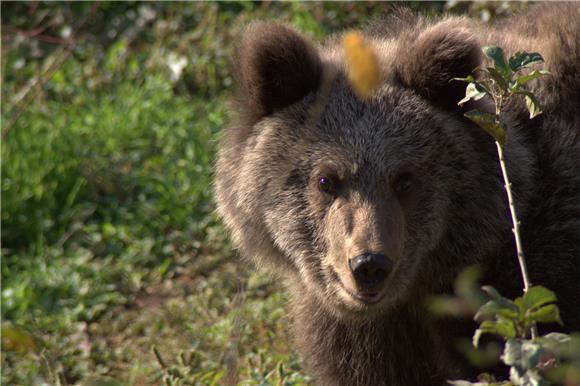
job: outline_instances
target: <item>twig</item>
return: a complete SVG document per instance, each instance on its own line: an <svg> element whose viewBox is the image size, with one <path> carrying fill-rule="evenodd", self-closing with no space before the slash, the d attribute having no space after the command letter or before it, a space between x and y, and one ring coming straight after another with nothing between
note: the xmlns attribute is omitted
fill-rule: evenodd
<svg viewBox="0 0 580 386"><path fill-rule="evenodd" d="M520 223L518 220L512 194L511 183L509 180L504 158L503 149L500 143L496 141L496 145L503 177L505 189L507 193L509 207L513 226L512 231L513 231L516 244L517 255L524 284L524 293L526 293L532 285L528 273L525 259L520 237ZM537 327L534 323L531 327L531 334L532 340L538 336Z"/></svg>
<svg viewBox="0 0 580 386"><path fill-rule="evenodd" d="M523 293L526 293L532 285L528 273L523 249L520 236L520 222L518 219L513 199L512 189L512 185L509 179L506 166L502 145L497 141L495 141L504 183L504 185L507 195L513 228L512 229L516 245L517 256L521 271L524 285ZM498 99L494 98L496 105L496 124L500 123L499 118L503 99L500 94ZM534 323L531 327L531 336L533 340L537 337L537 327Z"/></svg>
<svg viewBox="0 0 580 386"><path fill-rule="evenodd" d="M516 244L516 250L524 284L524 293L528 292L528 291L532 285L526 264L526 259L524 255L524 250L520 236L520 222L516 213L512 191L512 184L509 179L507 172L507 168L505 163L505 159L503 155L503 147L498 141L494 141L497 148L497 153L499 160L499 164L501 168L501 173L503 177L504 187L508 197L508 203L512 220L512 230ZM498 99L494 98L496 107L495 114L496 124L500 123L499 118L503 99L501 93ZM534 322L530 330L533 340L538 336L538 328Z"/></svg>
<svg viewBox="0 0 580 386"><path fill-rule="evenodd" d="M524 292L527 292L532 285L528 274L522 246L521 243L519 228L520 230L520 222L518 221L512 195L511 184L508 177L502 147L496 140L496 145L503 177L505 185L504 186L507 193L510 212L513 226L512 231L513 231L516 244L517 255L524 282Z"/></svg>

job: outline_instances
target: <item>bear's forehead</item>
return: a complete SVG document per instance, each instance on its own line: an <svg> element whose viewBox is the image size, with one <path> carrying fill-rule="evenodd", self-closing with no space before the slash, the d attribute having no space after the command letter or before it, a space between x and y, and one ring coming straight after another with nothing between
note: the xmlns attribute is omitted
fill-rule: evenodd
<svg viewBox="0 0 580 386"><path fill-rule="evenodd" d="M387 84L377 91L376 95L366 101L357 97L349 87L340 81L326 97L326 101L322 101L324 107L315 125L306 128L311 136L317 139L316 143L324 143L339 147L354 155L369 155L373 157L391 151L406 151L420 145L431 138L434 130L440 121L437 113L426 103L420 98L406 91Z"/></svg>
<svg viewBox="0 0 580 386"><path fill-rule="evenodd" d="M280 114L266 119L258 125L256 142L264 144L268 148L269 158L285 159L289 167L301 167L305 170L313 169L318 165L328 163L342 165L350 174L362 169L372 169L377 173L387 173L401 163L422 164L431 157L426 150L439 147L436 133L439 125L445 125L445 117L420 97L395 85L384 84L372 98L364 100L356 96L346 81L339 79L326 94L314 94ZM265 152L261 149L259 154L263 157Z"/></svg>

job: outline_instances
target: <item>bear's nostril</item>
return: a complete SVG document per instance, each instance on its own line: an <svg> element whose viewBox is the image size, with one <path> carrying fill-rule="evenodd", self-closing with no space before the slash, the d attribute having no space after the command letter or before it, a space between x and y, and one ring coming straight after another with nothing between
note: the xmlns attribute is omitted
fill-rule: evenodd
<svg viewBox="0 0 580 386"><path fill-rule="evenodd" d="M392 261L387 256L378 254L362 254L349 260L349 266L358 285L366 289L369 289L380 286L386 279L392 268Z"/></svg>

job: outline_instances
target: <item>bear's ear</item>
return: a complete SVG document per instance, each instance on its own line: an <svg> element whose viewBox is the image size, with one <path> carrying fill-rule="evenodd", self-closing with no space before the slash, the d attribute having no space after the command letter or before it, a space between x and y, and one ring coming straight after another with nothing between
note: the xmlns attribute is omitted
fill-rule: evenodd
<svg viewBox="0 0 580 386"><path fill-rule="evenodd" d="M450 81L456 77L467 77L481 62L481 49L476 39L468 29L463 20L455 20L451 19L440 23L424 31L417 37L402 42L399 46L397 63L395 69L397 78L404 86L412 89L419 94L444 108L457 109L457 102L462 99L465 94L466 83L458 81Z"/></svg>
<svg viewBox="0 0 580 386"><path fill-rule="evenodd" d="M259 117L270 114L299 100L309 93L318 89L322 78L322 64L316 48L307 40L292 28L272 22L257 22L249 26L244 33L238 46L236 52L234 65L237 69L237 77L244 99L243 103L248 104L253 113Z"/></svg>

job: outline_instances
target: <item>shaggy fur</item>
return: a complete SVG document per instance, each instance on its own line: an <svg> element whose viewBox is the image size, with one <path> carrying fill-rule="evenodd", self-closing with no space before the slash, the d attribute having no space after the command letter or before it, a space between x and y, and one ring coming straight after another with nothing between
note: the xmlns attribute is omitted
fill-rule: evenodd
<svg viewBox="0 0 580 386"><path fill-rule="evenodd" d="M534 81L531 86L544 107L544 114L529 121L523 102L515 101L505 108L509 129L506 156L522 227L524 248L532 282L556 290L566 330L580 330L580 27L580 5L540 6L493 27L479 25L470 19L451 17L434 22L402 11L370 27L365 33L375 47L383 72L384 83L372 98L363 101L356 97L346 79L346 67L339 36L318 47L290 27L268 22L252 24L242 38L235 59L240 90L238 123L225 130L218 158L215 184L219 211L242 254L284 281L291 294L291 313L296 344L306 364L321 385L437 385L452 377L466 374L453 349L456 338L471 333L473 325L432 321L423 306L426 295L450 292L455 277L465 267L478 263L486 274L484 283L493 285L509 297L520 295L521 287L505 194L493 139L461 116L467 110L456 107L466 84L449 83L450 78L464 76L481 63L481 46L491 44L503 46L508 56L519 50L540 51L553 75ZM362 253L386 254L395 266L380 290L381 298L373 305L356 298L361 290L349 269L348 260ZM320 187L321 178L332 185Z"/></svg>

